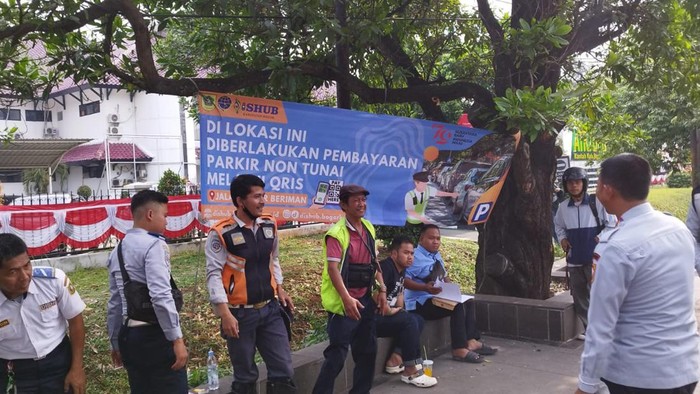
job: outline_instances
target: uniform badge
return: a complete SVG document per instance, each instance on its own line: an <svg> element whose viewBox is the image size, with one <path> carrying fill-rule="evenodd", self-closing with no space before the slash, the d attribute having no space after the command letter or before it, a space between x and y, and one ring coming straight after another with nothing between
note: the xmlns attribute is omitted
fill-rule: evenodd
<svg viewBox="0 0 700 394"><path fill-rule="evenodd" d="M0 328L2 328L8 326L10 324L8 319L3 319L5 320L0 321Z"/></svg>
<svg viewBox="0 0 700 394"><path fill-rule="evenodd" d="M220 240L218 239L213 239L211 243L211 248L214 253L220 253L222 249L222 245Z"/></svg>
<svg viewBox="0 0 700 394"><path fill-rule="evenodd" d="M234 245L238 245L245 244L245 239L242 233L237 233L239 232L231 234L231 240L233 244Z"/></svg>
<svg viewBox="0 0 700 394"><path fill-rule="evenodd" d="M273 228L269 227L264 227L263 229L263 233L265 238L269 239L273 238L274 235Z"/></svg>

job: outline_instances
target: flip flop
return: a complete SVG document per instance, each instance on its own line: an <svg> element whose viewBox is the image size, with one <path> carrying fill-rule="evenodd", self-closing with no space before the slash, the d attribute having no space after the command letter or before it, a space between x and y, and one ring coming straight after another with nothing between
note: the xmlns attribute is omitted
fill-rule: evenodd
<svg viewBox="0 0 700 394"><path fill-rule="evenodd" d="M468 351L468 352L464 357L452 356L452 359L456 361L471 363L475 363L477 364L482 362L483 358L477 353L472 351Z"/></svg>
<svg viewBox="0 0 700 394"><path fill-rule="evenodd" d="M495 354L498 350L498 349L487 345L483 343L482 342L482 346L478 349L472 350L480 355L486 356Z"/></svg>

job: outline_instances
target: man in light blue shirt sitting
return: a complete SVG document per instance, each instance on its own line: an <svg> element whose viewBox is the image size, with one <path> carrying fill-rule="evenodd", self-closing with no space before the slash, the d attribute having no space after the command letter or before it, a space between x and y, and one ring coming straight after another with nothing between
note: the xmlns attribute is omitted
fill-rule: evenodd
<svg viewBox="0 0 700 394"><path fill-rule="evenodd" d="M593 282L589 312L589 322L581 366L577 393L595 393L601 379L612 393L693 393L699 377L700 357L694 305L694 239L682 221L653 209L646 199L649 191L651 172L648 162L639 156L631 154L621 154L602 162L597 185L597 196L608 212L620 218L618 227L602 233L594 254Z"/></svg>
<svg viewBox="0 0 700 394"><path fill-rule="evenodd" d="M413 264L406 269L404 284L406 289L404 294L406 310L419 314L426 320L433 320L450 317L452 356L453 360L471 363L480 363L484 361L483 356L495 354L497 350L481 342L476 322L475 307L473 299L463 303L457 303L452 311L433 304L433 297L441 292L442 288L435 284L439 281L450 282L446 269L445 264L439 252L441 241L440 230L435 224L426 224L420 229L419 244L415 251Z"/></svg>

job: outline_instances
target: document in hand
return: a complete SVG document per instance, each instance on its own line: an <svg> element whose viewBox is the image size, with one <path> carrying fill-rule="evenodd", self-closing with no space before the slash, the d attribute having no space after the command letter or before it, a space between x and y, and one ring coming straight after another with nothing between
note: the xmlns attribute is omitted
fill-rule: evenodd
<svg viewBox="0 0 700 394"><path fill-rule="evenodd" d="M462 294L460 289L459 284L449 282L436 282L436 287L441 287L442 291L433 298L433 304L442 308L450 310L453 310L456 304L465 302L475 297L474 296Z"/></svg>

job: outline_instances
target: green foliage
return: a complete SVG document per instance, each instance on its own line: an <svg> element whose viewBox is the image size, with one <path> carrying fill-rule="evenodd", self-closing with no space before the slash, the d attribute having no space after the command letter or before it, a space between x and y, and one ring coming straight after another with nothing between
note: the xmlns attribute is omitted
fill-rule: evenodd
<svg viewBox="0 0 700 394"><path fill-rule="evenodd" d="M417 243L419 237L420 227L416 226L387 226L379 225L375 226L377 239L381 241L384 246L388 246L395 236L405 236Z"/></svg>
<svg viewBox="0 0 700 394"><path fill-rule="evenodd" d="M181 195L185 194L185 189L186 181L172 170L168 169L163 174L160 180L159 179L158 190L162 193L169 195Z"/></svg>
<svg viewBox="0 0 700 394"><path fill-rule="evenodd" d="M6 127L2 130L0 130L0 143L4 145L7 144L15 138L15 134L17 130L17 127Z"/></svg>
<svg viewBox="0 0 700 394"><path fill-rule="evenodd" d="M678 171L673 171L668 177L666 182L669 188L687 188L692 186L692 178L691 173Z"/></svg>
<svg viewBox="0 0 700 394"><path fill-rule="evenodd" d="M26 193L40 194L44 194L48 192L48 187L50 180L48 170L44 168L25 169L22 174L22 180Z"/></svg>
<svg viewBox="0 0 700 394"><path fill-rule="evenodd" d="M510 40L508 40L508 49L514 55L516 67L521 67L525 61L530 65L539 65L549 60L553 48L560 48L570 43L564 37L571 32L572 28L565 20L559 17L553 17L538 21L534 19L528 22L521 18L519 21L519 26L509 29Z"/></svg>
<svg viewBox="0 0 700 394"><path fill-rule="evenodd" d="M78 195L82 200L87 201L92 195L92 191L90 187L86 185L80 185L82 186L78 187L77 192Z"/></svg>
<svg viewBox="0 0 700 394"><path fill-rule="evenodd" d="M519 129L531 142L543 133L558 134L558 125L563 124L562 116L566 113L569 103L569 99L563 95L552 91L552 89L540 86L535 89L526 88L522 89L508 89L504 97L494 98L498 112L495 121L505 121L509 130Z"/></svg>

